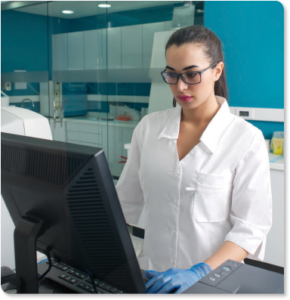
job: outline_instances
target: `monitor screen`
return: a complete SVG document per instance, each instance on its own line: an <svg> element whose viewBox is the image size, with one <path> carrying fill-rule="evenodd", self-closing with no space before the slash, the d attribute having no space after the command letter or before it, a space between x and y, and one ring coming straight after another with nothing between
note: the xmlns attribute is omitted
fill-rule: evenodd
<svg viewBox="0 0 290 300"><path fill-rule="evenodd" d="M2 143L1 147L2 195L17 230L24 220L34 220L43 224L44 230L37 235L36 250L49 253L55 259L68 264L80 270L88 270L96 277L117 287L126 293L141 293L145 290L145 286L112 178L104 152L101 148L73 144L2 133L1 138ZM18 248L18 255L16 252L16 273L20 272L20 262L17 266L17 256L22 255L21 260L26 260L25 251L21 252ZM30 232L22 233L26 229L21 228L22 234L29 236Z"/></svg>

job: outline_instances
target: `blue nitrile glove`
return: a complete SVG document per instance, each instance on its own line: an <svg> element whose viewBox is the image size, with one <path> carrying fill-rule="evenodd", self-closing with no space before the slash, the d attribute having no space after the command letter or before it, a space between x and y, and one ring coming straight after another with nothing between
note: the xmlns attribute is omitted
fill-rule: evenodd
<svg viewBox="0 0 290 300"><path fill-rule="evenodd" d="M146 284L146 288L145 293L168 293L173 290L177 290L173 293L181 293L187 289L203 277L207 275L208 273L212 271L211 267L205 263L200 263L193 266L189 269L177 269L173 268L168 270L164 272L159 272L155 271L147 270L143 273L149 278L151 278Z"/></svg>

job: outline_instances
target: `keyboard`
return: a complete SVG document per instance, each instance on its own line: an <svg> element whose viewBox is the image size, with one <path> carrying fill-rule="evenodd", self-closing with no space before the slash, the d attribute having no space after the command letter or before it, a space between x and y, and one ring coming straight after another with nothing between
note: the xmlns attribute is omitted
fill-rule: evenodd
<svg viewBox="0 0 290 300"><path fill-rule="evenodd" d="M78 293L95 293L90 277L85 273L78 270L64 263L57 262L52 259L52 267L46 277ZM109 284L98 279L95 279L95 283L98 293L103 294L120 294L124 293L124 292L110 285ZM49 262L47 261L38 264L38 273L41 275L47 270Z"/></svg>

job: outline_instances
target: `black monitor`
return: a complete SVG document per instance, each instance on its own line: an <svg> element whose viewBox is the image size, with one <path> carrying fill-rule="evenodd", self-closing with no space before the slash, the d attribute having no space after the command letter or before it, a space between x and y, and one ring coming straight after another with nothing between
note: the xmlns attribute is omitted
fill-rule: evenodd
<svg viewBox="0 0 290 300"><path fill-rule="evenodd" d="M135 253L104 152L101 148L73 144L2 133L1 138L1 169L2 173L1 180L2 188L1 192L15 226L14 239L17 286L18 293L38 293L37 276L36 250L45 253L49 253L55 259L65 263L77 269L92 273L94 277L104 281L118 288L126 293L144 293L145 286Z"/></svg>

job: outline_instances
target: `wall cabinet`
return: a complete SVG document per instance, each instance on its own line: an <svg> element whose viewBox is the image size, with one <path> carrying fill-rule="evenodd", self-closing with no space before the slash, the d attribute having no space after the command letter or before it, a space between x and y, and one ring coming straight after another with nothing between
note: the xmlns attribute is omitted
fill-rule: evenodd
<svg viewBox="0 0 290 300"><path fill-rule="evenodd" d="M107 50L108 56L108 69L119 69L122 67L121 58L121 27L117 27L113 28L109 28L107 32L108 33L107 38L108 36L108 46Z"/></svg>
<svg viewBox="0 0 290 300"><path fill-rule="evenodd" d="M71 32L73 33L68 33L68 70L83 70L84 68L84 32Z"/></svg>
<svg viewBox="0 0 290 300"><path fill-rule="evenodd" d="M154 33L160 31L167 31L171 30L171 21L166 22L161 22L129 26L109 28L60 34L52 35L52 51L53 71L74 70L87 70L112 69L116 69L149 68L150 66Z"/></svg>
<svg viewBox="0 0 290 300"><path fill-rule="evenodd" d="M122 64L122 68L142 68L142 37L143 25L136 25L134 26L129 26L121 27L121 32L122 36L121 41Z"/></svg>
<svg viewBox="0 0 290 300"><path fill-rule="evenodd" d="M55 34L57 35L52 35L52 70L55 71L60 71L67 70L68 68L68 34Z"/></svg>
<svg viewBox="0 0 290 300"><path fill-rule="evenodd" d="M163 31L167 31L171 29L171 21L169 22L161 22L145 24L142 25L143 29L142 40L143 49L142 66L144 68L150 68L151 59L154 36L154 33L157 32ZM164 48L164 52L165 54L165 50Z"/></svg>
<svg viewBox="0 0 290 300"><path fill-rule="evenodd" d="M107 30L105 29L101 29L99 30L94 30L84 31L84 40L85 70L107 69L107 53L106 49L107 45Z"/></svg>

